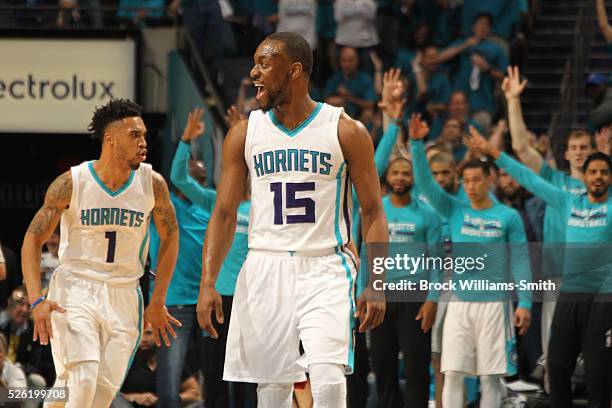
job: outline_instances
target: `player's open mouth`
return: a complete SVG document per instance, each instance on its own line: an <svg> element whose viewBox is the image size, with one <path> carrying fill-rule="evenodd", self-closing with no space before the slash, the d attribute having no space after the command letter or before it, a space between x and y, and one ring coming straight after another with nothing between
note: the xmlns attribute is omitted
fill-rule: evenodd
<svg viewBox="0 0 612 408"><path fill-rule="evenodd" d="M255 86L257 90L256 97L255 97L258 101L264 96L266 92L263 84L256 82L254 82L254 86Z"/></svg>
<svg viewBox="0 0 612 408"><path fill-rule="evenodd" d="M139 156L142 161L145 161L146 159L147 151L146 149L142 151Z"/></svg>

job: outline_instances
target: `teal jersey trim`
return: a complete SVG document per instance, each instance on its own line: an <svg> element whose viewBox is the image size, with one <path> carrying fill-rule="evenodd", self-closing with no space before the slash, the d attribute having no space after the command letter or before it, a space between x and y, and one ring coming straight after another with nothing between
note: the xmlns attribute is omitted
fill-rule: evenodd
<svg viewBox="0 0 612 408"><path fill-rule="evenodd" d="M101 180L98 176L93 166L93 161L88 162L88 167L94 179L103 190L112 197L114 197L120 194L124 191L129 187L133 180L135 175L135 171L133 169L130 173L130 175L127 181L124 185L114 192L107 187Z"/></svg>
<svg viewBox="0 0 612 408"><path fill-rule="evenodd" d="M350 307L350 313L349 317L350 321L349 328L349 349L347 358L351 373L353 372L354 366L354 347L353 338L355 326L354 325L354 320L355 306L353 296L353 281L350 269L347 263L345 254L343 253L342 249L336 253L340 256L344 270L345 268L347 278L349 282L349 294L348 292Z"/></svg>
<svg viewBox="0 0 612 408"><path fill-rule="evenodd" d="M150 217L147 224L147 228L146 233L140 246L139 253L139 259L144 271L145 267L146 259L143 259L143 255L147 256L144 250L147 246L149 238L150 221Z"/></svg>
<svg viewBox="0 0 612 408"><path fill-rule="evenodd" d="M335 214L334 219L335 233L337 241L337 245L341 246L343 243L342 235L340 231L339 221L339 217L341 205L340 206L342 183L342 176L344 168L346 162L342 162L340 166L336 177L337 181L336 197L335 204Z"/></svg>
<svg viewBox="0 0 612 408"><path fill-rule="evenodd" d="M318 113L321 109L323 105L321 102L318 102L316 107L306 119L298 126L295 129L291 130L288 129L278 121L274 113L274 111L272 108L268 113L268 114L272 122L277 128L290 137L295 137L298 133L312 122Z"/></svg>
<svg viewBox="0 0 612 408"><path fill-rule="evenodd" d="M119 390L121 390L122 386L126 379L129 371L131 367L141 341L143 330L143 299L140 287L138 285L137 289L138 301L138 330L139 334L128 364Z"/></svg>

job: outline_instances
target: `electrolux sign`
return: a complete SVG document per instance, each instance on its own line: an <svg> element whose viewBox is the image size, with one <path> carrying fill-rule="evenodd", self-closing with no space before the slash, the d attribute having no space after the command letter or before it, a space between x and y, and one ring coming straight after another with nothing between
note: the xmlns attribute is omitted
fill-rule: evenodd
<svg viewBox="0 0 612 408"><path fill-rule="evenodd" d="M110 98L127 98L134 99L136 83L135 74L135 42L128 39L113 40L19 39L1 39L0 47L0 132L85 133L92 114L95 107L105 104Z"/></svg>

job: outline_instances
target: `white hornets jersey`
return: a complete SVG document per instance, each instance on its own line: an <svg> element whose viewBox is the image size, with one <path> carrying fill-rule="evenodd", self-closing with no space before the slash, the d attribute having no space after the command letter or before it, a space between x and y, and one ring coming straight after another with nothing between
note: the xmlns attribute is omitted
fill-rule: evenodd
<svg viewBox="0 0 612 408"><path fill-rule="evenodd" d="M98 177L93 167L93 162L86 162L71 168L73 188L69 208L64 211L61 217L60 268L68 268L73 274L88 279L92 279L118 285L134 284L142 276L148 249L148 230L150 214L154 206L154 196L152 184L152 167L147 164L141 164L138 170L132 171L128 180L121 188L113 192L108 189Z"/></svg>
<svg viewBox="0 0 612 408"><path fill-rule="evenodd" d="M338 138L338 122L342 109L319 103L308 118L295 129L290 131L277 121L272 110L265 113L260 110L250 113L245 147L245 159L249 169L251 186L251 211L249 229L249 249L289 251L314 251L333 248L346 243L350 240L350 215L352 211L352 189L343 155Z"/></svg>

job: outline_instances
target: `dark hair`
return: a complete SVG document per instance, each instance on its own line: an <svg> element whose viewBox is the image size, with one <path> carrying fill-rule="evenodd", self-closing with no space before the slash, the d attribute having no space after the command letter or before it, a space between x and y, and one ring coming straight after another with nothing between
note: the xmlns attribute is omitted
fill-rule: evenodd
<svg viewBox="0 0 612 408"><path fill-rule="evenodd" d="M492 25L493 23L493 17L491 14L484 12L480 13L479 13L474 17L473 21L472 25L473 24L478 20L481 18L485 18L488 19L489 23L489 25Z"/></svg>
<svg viewBox="0 0 612 408"><path fill-rule="evenodd" d="M473 159L469 161L463 166L462 173L467 169L473 168L477 168L482 169L484 175L488 177L491 173L490 166L489 162L478 159Z"/></svg>
<svg viewBox="0 0 612 408"><path fill-rule="evenodd" d="M87 129L91 132L93 138L98 139L102 142L105 129L109 124L122 119L132 117L140 117L142 114L142 108L137 104L127 99L113 99L103 106L97 108Z"/></svg>
<svg viewBox="0 0 612 408"><path fill-rule="evenodd" d="M605 162L608 166L609 173L610 172L612 172L612 165L610 156L602 152L596 152L587 157L583 165L583 172L586 173L590 163L594 161L600 160Z"/></svg>
<svg viewBox="0 0 612 408"><path fill-rule="evenodd" d="M266 37L266 40L271 40L281 42L283 45L283 51L288 58L293 62L298 62L302 64L303 68L303 72L310 76L312 72L313 62L313 55L309 44L303 37L295 33L289 32L276 32Z"/></svg>

